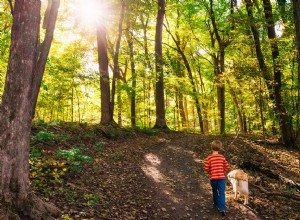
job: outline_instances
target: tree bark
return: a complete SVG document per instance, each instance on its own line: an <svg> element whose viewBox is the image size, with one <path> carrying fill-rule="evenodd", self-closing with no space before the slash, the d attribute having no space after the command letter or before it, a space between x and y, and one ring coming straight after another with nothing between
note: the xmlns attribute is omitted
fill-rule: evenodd
<svg viewBox="0 0 300 220"><path fill-rule="evenodd" d="M110 100L110 84L109 80L108 63L107 46L107 42L106 29L103 24L99 24L97 28L97 36L98 54L98 58L100 77L100 81L101 103L101 119L100 124L103 125L109 125L111 121Z"/></svg>
<svg viewBox="0 0 300 220"><path fill-rule="evenodd" d="M273 79L264 61L264 57L261 48L259 36L256 26L254 24L254 20L253 16L252 9L253 4L251 0L246 0L246 6L252 32L255 44L257 59L269 92L270 100L274 103L275 107L273 108L279 120L279 123L283 140L286 146L294 146L293 129L289 117L285 108L282 102L281 91L281 67L278 61L279 55L279 51L278 46L276 41L275 28L273 17L271 4L269 0L263 0L264 6L265 16L268 26L268 37L270 41L272 53L274 75Z"/></svg>
<svg viewBox="0 0 300 220"><path fill-rule="evenodd" d="M297 104L298 114L298 118L299 120L300 108L300 0L293 0L294 16L294 20L296 36L297 57L298 71L298 99Z"/></svg>
<svg viewBox="0 0 300 220"><path fill-rule="evenodd" d="M163 23L165 11L165 0L158 0L158 6L157 21L156 25L155 42L155 59L156 81L156 91L155 95L156 109L156 117L155 128L167 128L166 120L165 115L165 108L164 87L163 65L162 48L162 37Z"/></svg>
<svg viewBox="0 0 300 220"><path fill-rule="evenodd" d="M150 60L148 45L147 30L149 18L149 14L145 22L144 15L144 14L141 14L140 19L142 24L143 32L143 44L145 59L144 64L146 68L145 69L143 81L144 91L144 98L146 101L146 107L144 120L144 126L152 127L151 126L151 122L152 124L151 117L151 112L150 101L152 84L154 88L154 86L152 82L152 68Z"/></svg>
<svg viewBox="0 0 300 220"><path fill-rule="evenodd" d="M292 125L291 120L292 120L285 107L282 99L281 90L281 83L282 67L279 61L279 50L276 39L275 26L272 9L272 6L270 0L263 0L264 11L267 24L268 36L270 43L272 54L273 63L274 79L274 84L273 82L275 100L276 112L277 116L279 119L279 125L281 130L281 134L285 145L291 147L295 147L295 142L294 138Z"/></svg>
<svg viewBox="0 0 300 220"><path fill-rule="evenodd" d="M222 78L223 74L225 70L225 48L228 46L229 42L224 41L220 36L215 17L215 14L213 8L213 2L214 1L210 0L210 12L209 12L211 19L213 28L213 32L211 33L211 37L212 39L214 34L216 39L218 43L219 49L218 55L214 55L214 66L216 78L217 86L218 107L220 120L219 118L220 124L220 134L225 134L225 85ZM213 45L214 48L214 42L212 45Z"/></svg>
<svg viewBox="0 0 300 220"><path fill-rule="evenodd" d="M130 62L132 78L132 82L131 99L131 125L134 129L136 126L136 71L134 58L133 39L132 33L130 33L129 30L126 36L128 44L129 50Z"/></svg>
<svg viewBox="0 0 300 220"><path fill-rule="evenodd" d="M45 216L50 211L50 215L59 216L59 210L53 206L42 201L33 194L30 189L29 170L29 145L31 128L31 124L34 114L38 94L53 36L60 0L53 0L49 2L48 7L49 14L45 23L46 31L45 38L41 46L39 41L40 25L40 13L41 5L40 1L32 0L16 0L14 5L13 14L13 24L11 34L10 57L9 55L8 67L4 91L0 108L0 188L1 186L0 195L1 199L17 209L21 217L28 218L39 218L35 215Z"/></svg>
<svg viewBox="0 0 300 220"><path fill-rule="evenodd" d="M120 15L118 31L118 35L116 43L116 47L115 47L113 63L114 63L113 70L112 88L110 106L110 117L111 117L110 121L114 121L113 117L114 115L115 97L116 86L116 82L119 78L120 73L119 66L119 54L121 41L122 33L122 28L125 12L125 2L126 1L122 0L121 15Z"/></svg>
<svg viewBox="0 0 300 220"><path fill-rule="evenodd" d="M245 133L244 129L243 116L242 110L239 103L235 90L232 87L229 80L228 79L226 80L229 88L229 91L232 97L234 105L235 105L237 113L238 123L238 127L240 131L241 129L242 133Z"/></svg>

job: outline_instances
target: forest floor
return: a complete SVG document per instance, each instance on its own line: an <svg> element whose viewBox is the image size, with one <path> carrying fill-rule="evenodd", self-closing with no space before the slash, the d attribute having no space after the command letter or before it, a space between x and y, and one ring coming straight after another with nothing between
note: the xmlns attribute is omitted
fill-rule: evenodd
<svg viewBox="0 0 300 220"><path fill-rule="evenodd" d="M253 135L229 135L225 136L203 135L181 132L144 130L139 132L127 131L121 135L115 132L114 138L107 138L98 126L57 124L52 126L35 126L32 133L31 150L30 158L32 186L37 194L61 209L62 213L61 219L114 219L119 220L142 219L169 219L173 220L216 219L300 219L300 189L298 184L300 182L298 152L284 149L281 145L271 141L265 146ZM249 205L243 205L243 198L233 200L233 192L229 181L227 181L226 196L228 210L224 218L217 210L213 208L211 190L208 175L204 173L203 161L210 152L210 143L217 139L221 140L224 144L223 154L227 157L232 169L241 168L249 174L250 201Z"/></svg>

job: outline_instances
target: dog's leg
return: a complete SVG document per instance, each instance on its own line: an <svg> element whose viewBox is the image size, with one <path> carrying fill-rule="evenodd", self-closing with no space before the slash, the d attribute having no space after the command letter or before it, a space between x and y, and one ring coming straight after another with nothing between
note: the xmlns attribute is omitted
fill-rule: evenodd
<svg viewBox="0 0 300 220"><path fill-rule="evenodd" d="M237 200L238 198L238 181L235 181L234 190L234 199Z"/></svg>
<svg viewBox="0 0 300 220"><path fill-rule="evenodd" d="M245 205L249 204L248 199L249 201L249 195L247 194L245 195L244 196L244 205Z"/></svg>

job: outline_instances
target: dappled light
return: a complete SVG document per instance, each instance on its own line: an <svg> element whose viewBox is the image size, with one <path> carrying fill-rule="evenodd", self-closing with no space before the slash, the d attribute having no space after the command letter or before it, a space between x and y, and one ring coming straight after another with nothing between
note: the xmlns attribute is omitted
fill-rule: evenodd
<svg viewBox="0 0 300 220"><path fill-rule="evenodd" d="M166 178L157 168L151 165L144 165L141 167L144 172L147 176L151 178L156 182L160 183L161 182L165 182Z"/></svg>
<svg viewBox="0 0 300 220"><path fill-rule="evenodd" d="M145 163L141 166L141 168L147 176L151 178L156 182L161 183L159 182L164 182L166 181L166 177L159 171L158 166L159 166L161 162L159 158L155 155L151 153L144 155L145 159Z"/></svg>
<svg viewBox="0 0 300 220"><path fill-rule="evenodd" d="M159 166L161 163L161 161L155 154L149 153L145 155L145 160L154 166Z"/></svg>

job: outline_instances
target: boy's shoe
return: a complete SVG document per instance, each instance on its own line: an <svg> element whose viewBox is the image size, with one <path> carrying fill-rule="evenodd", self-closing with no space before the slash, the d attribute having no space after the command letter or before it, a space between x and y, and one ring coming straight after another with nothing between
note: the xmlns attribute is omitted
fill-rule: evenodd
<svg viewBox="0 0 300 220"><path fill-rule="evenodd" d="M224 216L225 216L225 211L221 211L221 215Z"/></svg>

